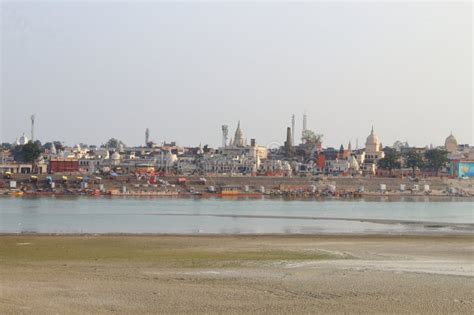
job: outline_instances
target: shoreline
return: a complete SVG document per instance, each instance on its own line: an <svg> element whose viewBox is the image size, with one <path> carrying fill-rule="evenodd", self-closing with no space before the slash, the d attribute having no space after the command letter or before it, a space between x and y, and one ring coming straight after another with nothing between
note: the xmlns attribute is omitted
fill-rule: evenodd
<svg viewBox="0 0 474 315"><path fill-rule="evenodd" d="M406 232L388 232L382 233L378 231L371 233L372 232L361 233L357 232L355 233L351 232L345 233L338 232L318 233L264 233L260 234L256 233L200 233L159 233L139 232L135 233L123 232L73 232L69 233L55 232L50 233L44 232L0 232L0 237L20 236L43 237L126 237L157 237L198 238L212 238L216 239L223 238L290 238L300 238L304 239L319 238L346 238L350 239L363 238L384 238L388 239L405 238L472 238L474 242L474 230L468 232L462 229L457 230L443 231L438 230L417 232L412 231Z"/></svg>
<svg viewBox="0 0 474 315"><path fill-rule="evenodd" d="M196 234L156 233L121 233L117 232L109 233L37 233L33 232L19 233L6 233L0 232L0 238L5 237L69 237L73 238L78 237L108 237L153 238L158 238L162 237L167 238L226 238L247 239L264 238L272 239L270 238L307 239L339 239L343 238L352 239L385 239L389 240L394 239L398 240L405 239L420 239L424 238L431 239L437 239L441 238L448 239L464 239L469 238L474 240L474 234L469 233L449 234L436 233L432 234L407 233L401 234L376 233L372 234L350 234L338 233L316 234L284 234L277 233L255 234L217 234L208 233Z"/></svg>
<svg viewBox="0 0 474 315"><path fill-rule="evenodd" d="M440 200L444 199L448 201L465 201L474 200L474 196L451 195L441 194L413 194L409 193L405 194L397 193L363 193L358 196L345 197L343 196L319 196L279 195L263 194L257 195L253 194L249 195L231 195L225 196L217 195L179 194L166 195L156 194L115 194L111 195L107 194L96 195L84 193L26 193L22 194L8 193L0 193L0 198L75 198L73 197L96 199L187 199L212 199L233 200L237 201L250 199L255 200L275 200L296 201L300 200L305 201L355 201L359 200L364 201L384 201L380 199L392 200L403 199L402 201L410 201L404 199L409 199Z"/></svg>

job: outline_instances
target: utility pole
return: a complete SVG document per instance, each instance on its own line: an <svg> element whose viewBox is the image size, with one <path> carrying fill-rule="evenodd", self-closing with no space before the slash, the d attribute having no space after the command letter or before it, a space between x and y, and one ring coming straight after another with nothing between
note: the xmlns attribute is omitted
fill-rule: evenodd
<svg viewBox="0 0 474 315"><path fill-rule="evenodd" d="M34 139L34 128L35 120L35 116L34 114L30 116L31 120L31 140L33 143Z"/></svg>

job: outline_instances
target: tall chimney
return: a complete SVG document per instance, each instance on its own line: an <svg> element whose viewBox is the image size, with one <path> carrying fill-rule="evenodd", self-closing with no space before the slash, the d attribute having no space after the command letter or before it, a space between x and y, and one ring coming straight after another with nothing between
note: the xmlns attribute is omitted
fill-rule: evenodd
<svg viewBox="0 0 474 315"><path fill-rule="evenodd" d="M286 143L287 147L291 147L293 146L292 139L292 132L291 127L287 127L287 134Z"/></svg>
<svg viewBox="0 0 474 315"><path fill-rule="evenodd" d="M292 134L292 143L295 143L294 133L295 131L295 116L293 113L292 118L292 128L291 126L292 130L291 128Z"/></svg>

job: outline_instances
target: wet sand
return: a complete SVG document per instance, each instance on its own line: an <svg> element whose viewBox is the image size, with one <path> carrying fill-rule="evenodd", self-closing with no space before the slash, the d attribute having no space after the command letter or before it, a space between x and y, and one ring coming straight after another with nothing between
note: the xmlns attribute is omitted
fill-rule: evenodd
<svg viewBox="0 0 474 315"><path fill-rule="evenodd" d="M135 235L1 235L0 240L0 314L35 313L40 314L129 313L294 313L425 313L472 313L474 306L474 235L416 236L262 236L169 236Z"/></svg>

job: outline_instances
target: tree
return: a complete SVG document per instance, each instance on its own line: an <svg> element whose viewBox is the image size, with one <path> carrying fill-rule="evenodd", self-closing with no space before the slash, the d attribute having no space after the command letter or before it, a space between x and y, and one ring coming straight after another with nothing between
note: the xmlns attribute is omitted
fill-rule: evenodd
<svg viewBox="0 0 474 315"><path fill-rule="evenodd" d="M445 166L448 161L447 155L448 153L447 151L439 149L431 149L425 152L426 165L428 169L435 171L437 175L439 174L439 170L444 166Z"/></svg>
<svg viewBox="0 0 474 315"><path fill-rule="evenodd" d="M0 147L1 149L5 150L9 150L13 147L11 143L9 143L5 142L1 144Z"/></svg>
<svg viewBox="0 0 474 315"><path fill-rule="evenodd" d="M393 169L397 169L401 168L400 158L400 154L396 150L387 148L384 149L385 153L385 157L379 160L377 164L379 168L389 170L390 177L392 174Z"/></svg>
<svg viewBox="0 0 474 315"><path fill-rule="evenodd" d="M51 150L53 142L57 151L63 151L64 149L64 148L63 144L59 141L55 141L51 142L48 142L43 145L43 149L47 150Z"/></svg>
<svg viewBox="0 0 474 315"><path fill-rule="evenodd" d="M63 151L65 148L61 141L53 141L54 144L57 151Z"/></svg>
<svg viewBox="0 0 474 315"><path fill-rule="evenodd" d="M416 171L417 167L419 169L423 168L425 163L424 162L423 157L419 152L418 154L415 150L411 150L404 154L405 162L405 166L411 168L413 177L416 177Z"/></svg>
<svg viewBox="0 0 474 315"><path fill-rule="evenodd" d="M323 135L321 134L317 134L310 130L305 130L303 133L302 140L306 143L307 143L315 145L321 142Z"/></svg>
<svg viewBox="0 0 474 315"><path fill-rule="evenodd" d="M109 148L113 148L118 149L120 145L125 146L125 144L121 141L115 138L112 138L108 140L104 146Z"/></svg>
<svg viewBox="0 0 474 315"><path fill-rule="evenodd" d="M34 164L37 159L41 156L42 151L41 146L40 146L35 142L29 142L24 145L19 145L14 147L12 151L15 160L19 162L23 162L30 163Z"/></svg>

